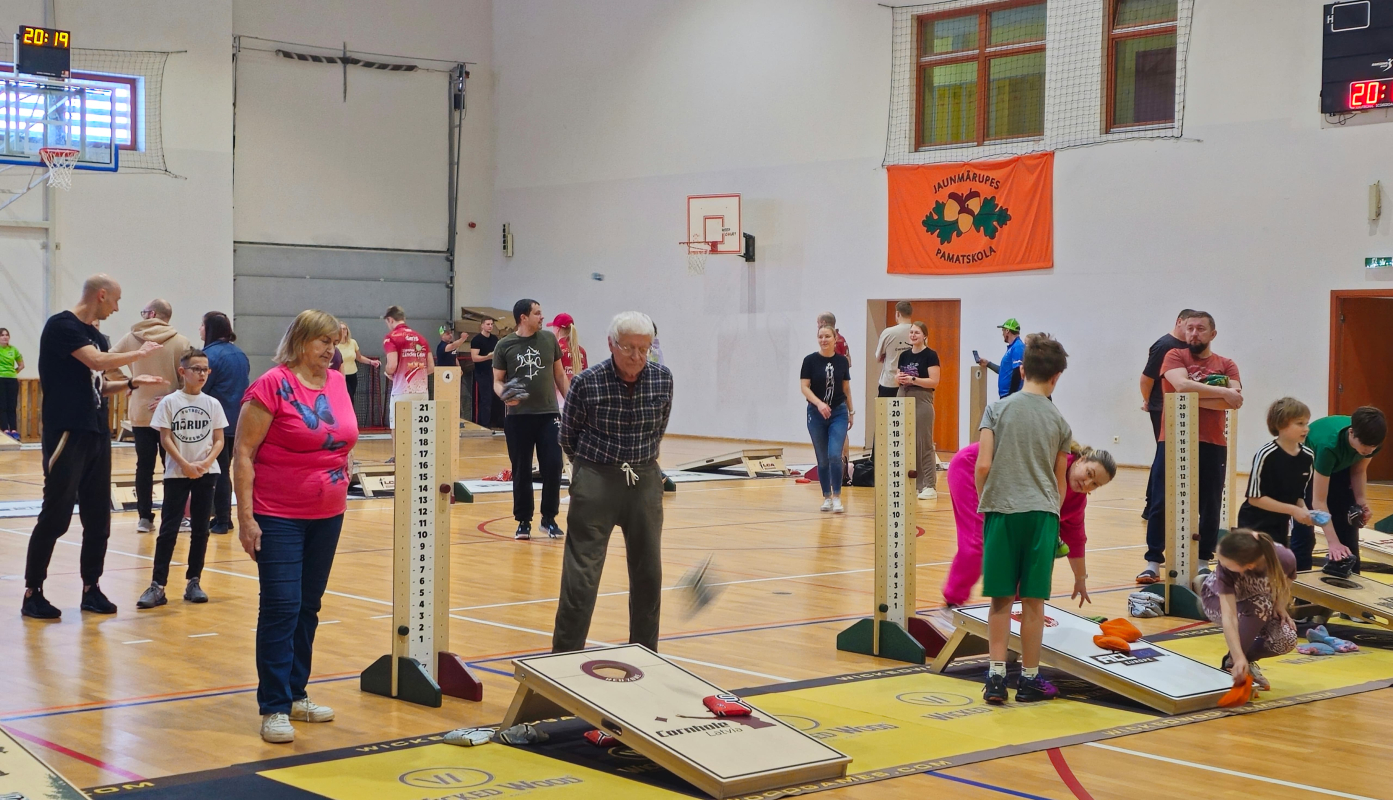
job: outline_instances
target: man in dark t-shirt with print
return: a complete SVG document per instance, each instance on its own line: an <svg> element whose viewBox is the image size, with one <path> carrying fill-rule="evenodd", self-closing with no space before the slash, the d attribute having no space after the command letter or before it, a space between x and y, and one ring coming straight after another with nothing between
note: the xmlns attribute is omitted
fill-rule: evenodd
<svg viewBox="0 0 1393 800"><path fill-rule="evenodd" d="M1340 562L1350 558L1353 571L1359 571L1359 529L1368 523L1371 515L1366 492L1369 460L1379 452L1387 434L1387 421L1383 412L1371 406L1357 408L1350 416L1338 415L1328 416L1311 423L1306 442L1314 454L1314 473L1308 504L1313 511L1329 513L1330 517L1322 526L1327 542L1329 560ZM1311 569L1315 532L1311 526L1293 525L1292 546L1300 569Z"/></svg>
<svg viewBox="0 0 1393 800"><path fill-rule="evenodd" d="M118 609L99 589L110 530L111 445L105 396L143 386L167 383L164 378L142 374L128 379L106 380L104 373L124 367L164 347L149 340L136 350L116 354L108 353L109 341L93 324L117 312L122 288L109 276L98 274L86 280L80 303L49 318L41 335L38 372L42 391L42 445L44 476L43 504L29 541L26 562L26 589L21 615L39 619L59 619L62 613L44 597L43 587L56 541L67 532L76 502L83 528L80 569L83 585L81 610L113 614Z"/></svg>
<svg viewBox="0 0 1393 800"><path fill-rule="evenodd" d="M560 482L563 466L560 438L560 418L557 391L564 397L570 385L561 362L560 346L552 333L542 329L543 317L540 305L536 300L522 299L513 307L516 331L500 340L493 354L494 389L506 406L504 426L513 477L513 514L519 524L514 539L529 540L533 510L532 459L535 450L542 480L541 519L540 528L551 538L561 538L564 534L554 519L559 511ZM525 396L510 396L507 385L520 386Z"/></svg>

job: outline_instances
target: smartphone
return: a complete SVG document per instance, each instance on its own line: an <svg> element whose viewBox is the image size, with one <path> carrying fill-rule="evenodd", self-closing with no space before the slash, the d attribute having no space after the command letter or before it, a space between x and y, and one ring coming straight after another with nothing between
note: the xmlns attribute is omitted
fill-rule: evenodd
<svg viewBox="0 0 1393 800"><path fill-rule="evenodd" d="M980 362L981 358L977 350L974 349L972 352L973 358L974 363Z"/></svg>

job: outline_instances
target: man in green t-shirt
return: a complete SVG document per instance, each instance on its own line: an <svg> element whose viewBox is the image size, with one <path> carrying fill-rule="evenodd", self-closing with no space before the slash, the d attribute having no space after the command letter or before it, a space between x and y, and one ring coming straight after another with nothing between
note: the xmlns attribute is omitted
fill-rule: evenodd
<svg viewBox="0 0 1393 800"><path fill-rule="evenodd" d="M517 330L498 341L492 357L494 391L505 404L504 430L511 463L513 486L513 514L519 524L514 537L519 540L530 539L533 504L532 461L535 448L542 485L540 529L551 538L560 538L565 535L554 519L559 511L559 495L563 461L560 439L560 417L556 394L566 395L569 385L561 360L560 346L552 333L542 329L543 317L539 302L523 298L512 308Z"/></svg>
<svg viewBox="0 0 1393 800"><path fill-rule="evenodd" d="M1348 416L1334 415L1311 422L1306 442L1314 453L1314 478L1308 490L1307 505L1313 511L1329 514L1329 519L1321 525L1326 537L1330 562L1352 559L1352 570L1359 571L1359 550L1358 531L1372 518L1366 493L1368 462L1380 449L1387 433L1387 422L1382 410L1364 405ZM1311 569L1315 530L1310 526L1295 524L1291 536L1292 548L1299 570Z"/></svg>

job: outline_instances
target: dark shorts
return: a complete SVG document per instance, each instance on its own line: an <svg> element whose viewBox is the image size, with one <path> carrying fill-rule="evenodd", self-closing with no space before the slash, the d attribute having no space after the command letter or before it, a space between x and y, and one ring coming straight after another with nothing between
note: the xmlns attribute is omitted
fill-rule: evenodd
<svg viewBox="0 0 1393 800"><path fill-rule="evenodd" d="M989 597L1014 597L1048 599L1051 594L1053 569L1059 537L1059 516L1043 511L1031 511L1013 514L990 512L985 513L983 553L983 595Z"/></svg>

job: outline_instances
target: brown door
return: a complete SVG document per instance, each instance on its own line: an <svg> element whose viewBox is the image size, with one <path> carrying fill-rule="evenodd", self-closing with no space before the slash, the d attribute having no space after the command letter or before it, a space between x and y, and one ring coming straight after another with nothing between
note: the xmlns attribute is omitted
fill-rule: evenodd
<svg viewBox="0 0 1393 800"><path fill-rule="evenodd" d="M938 354L940 361L940 382L935 392L934 403L935 409L934 440L936 449L951 454L959 449L959 422L960 348L959 334L961 301L955 300L925 300L911 301L914 308L912 320L924 322L928 329L928 346ZM886 304L885 318L887 327L895 324L895 302L889 300Z"/></svg>
<svg viewBox="0 0 1393 800"><path fill-rule="evenodd" d="M1372 405L1393 415L1393 345L1393 290L1359 290L1333 293L1332 344L1332 370L1329 407L1331 414L1349 414L1359 406ZM1393 457L1388 446L1369 463L1369 480L1393 481Z"/></svg>

